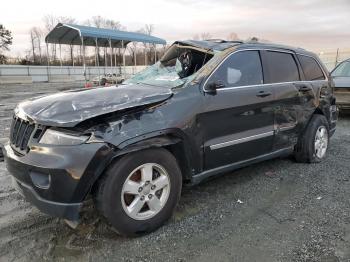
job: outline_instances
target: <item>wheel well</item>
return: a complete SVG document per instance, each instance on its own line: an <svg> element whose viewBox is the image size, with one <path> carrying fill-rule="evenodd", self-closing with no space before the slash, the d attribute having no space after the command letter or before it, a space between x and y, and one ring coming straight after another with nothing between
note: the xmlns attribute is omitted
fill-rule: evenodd
<svg viewBox="0 0 350 262"><path fill-rule="evenodd" d="M322 111L322 109L318 107L318 108L315 109L314 114L323 115L326 119L329 125L330 127L331 125L331 123L330 114L324 113L324 111Z"/></svg>
<svg viewBox="0 0 350 262"><path fill-rule="evenodd" d="M134 152L152 148L163 148L167 150L174 155L177 161L181 171L184 182L189 181L191 177L191 170L189 161L186 152L184 142L182 139L171 135L164 135L160 136L151 138L144 140L138 142L125 147L125 148L121 149L120 153L114 156L99 177L95 180L93 184L96 184L98 180L102 177L110 165L114 162L119 160L126 155Z"/></svg>
<svg viewBox="0 0 350 262"><path fill-rule="evenodd" d="M189 161L186 152L183 139L177 143L165 146L164 148L171 152L174 156L176 159L181 170L182 176L185 183L189 181L191 177L191 170Z"/></svg>

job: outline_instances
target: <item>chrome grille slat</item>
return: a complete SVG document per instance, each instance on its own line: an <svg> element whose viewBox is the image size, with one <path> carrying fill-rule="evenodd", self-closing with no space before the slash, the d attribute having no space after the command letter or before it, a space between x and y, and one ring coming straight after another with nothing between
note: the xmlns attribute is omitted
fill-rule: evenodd
<svg viewBox="0 0 350 262"><path fill-rule="evenodd" d="M20 125L18 129L18 133L17 131L15 142L15 146L18 147L20 142L21 136L21 132L22 134L24 130L23 129L25 128L25 124L24 126L23 123L25 121L20 120Z"/></svg>
<svg viewBox="0 0 350 262"><path fill-rule="evenodd" d="M25 150L27 146L32 133L34 130L34 125L28 125L25 131L21 142L20 147L21 150Z"/></svg>
<svg viewBox="0 0 350 262"><path fill-rule="evenodd" d="M31 123L30 122L23 119L21 119L16 116L13 119L11 126L10 134L10 138L11 146L17 151L21 153L26 153L27 149L28 149L28 144L32 136L33 132L36 132L36 125Z"/></svg>
<svg viewBox="0 0 350 262"><path fill-rule="evenodd" d="M29 125L24 124L24 125L22 123L22 126L24 126L23 130L23 134L19 135L22 137L20 137L20 141L18 146L19 146L21 150L23 150L22 148L22 144L23 144L26 132L29 126ZM21 122L24 123L24 122L25 121Z"/></svg>
<svg viewBox="0 0 350 262"><path fill-rule="evenodd" d="M20 121L16 118L15 117L13 121L15 122L13 130L11 133L12 135L12 141L10 141L14 144L16 140L16 135L17 137L18 130L20 123Z"/></svg>

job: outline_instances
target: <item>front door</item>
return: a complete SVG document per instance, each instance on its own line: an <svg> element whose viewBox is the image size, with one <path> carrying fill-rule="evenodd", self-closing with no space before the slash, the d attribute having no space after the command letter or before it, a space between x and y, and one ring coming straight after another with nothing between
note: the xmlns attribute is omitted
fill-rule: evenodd
<svg viewBox="0 0 350 262"><path fill-rule="evenodd" d="M202 130L203 138L204 164L204 170L208 170L222 166L229 165L233 163L250 159L271 152L274 133L274 115L272 102L273 100L273 89L269 86L262 85L264 82L263 73L259 51L247 50L245 51L237 51L230 55L214 72L205 83L204 88L208 85L214 82L220 82L222 86L213 94L205 93L205 102L206 108L203 113L199 115L197 120Z"/></svg>

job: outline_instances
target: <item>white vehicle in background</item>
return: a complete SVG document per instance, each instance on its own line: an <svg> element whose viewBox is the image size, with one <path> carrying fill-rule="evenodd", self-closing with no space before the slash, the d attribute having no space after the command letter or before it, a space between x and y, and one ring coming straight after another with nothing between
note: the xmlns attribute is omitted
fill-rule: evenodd
<svg viewBox="0 0 350 262"><path fill-rule="evenodd" d="M104 86L106 83L109 84L119 84L123 82L125 80L123 76L122 75L112 74L103 74L105 75L100 75L93 78L92 80L93 84L100 85Z"/></svg>
<svg viewBox="0 0 350 262"><path fill-rule="evenodd" d="M335 86L335 87L334 93L336 97L336 101L338 108L342 111L346 111L344 110L350 111L350 59L347 59L336 66L331 73Z"/></svg>

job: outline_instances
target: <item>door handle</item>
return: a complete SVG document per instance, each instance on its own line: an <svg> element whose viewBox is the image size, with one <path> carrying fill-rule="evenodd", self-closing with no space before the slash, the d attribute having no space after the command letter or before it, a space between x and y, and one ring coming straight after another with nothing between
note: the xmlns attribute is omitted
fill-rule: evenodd
<svg viewBox="0 0 350 262"><path fill-rule="evenodd" d="M302 86L297 89L301 92L310 91L311 89L311 87L307 86Z"/></svg>
<svg viewBox="0 0 350 262"><path fill-rule="evenodd" d="M295 85L300 93L301 92L311 91L312 89L310 85L302 84L295 84Z"/></svg>
<svg viewBox="0 0 350 262"><path fill-rule="evenodd" d="M258 97L264 98L265 97L272 95L272 94L273 93L264 91L260 91L255 95Z"/></svg>

